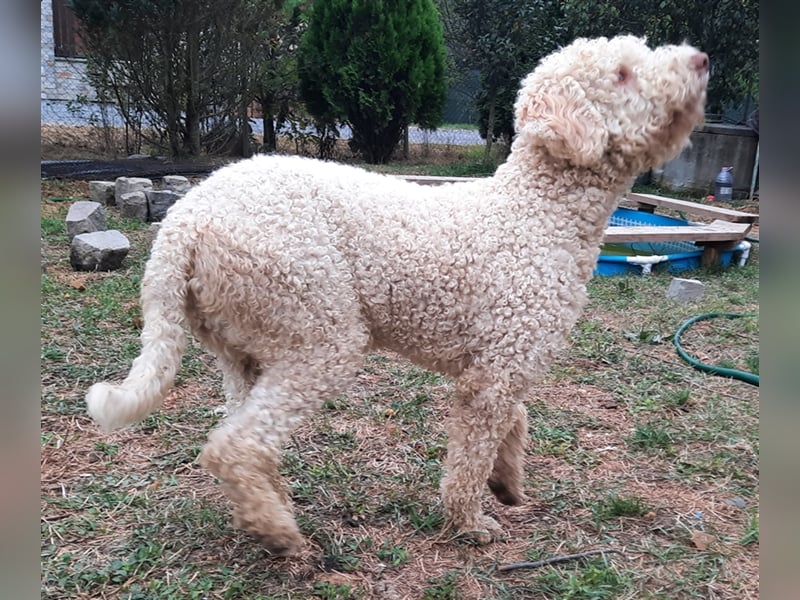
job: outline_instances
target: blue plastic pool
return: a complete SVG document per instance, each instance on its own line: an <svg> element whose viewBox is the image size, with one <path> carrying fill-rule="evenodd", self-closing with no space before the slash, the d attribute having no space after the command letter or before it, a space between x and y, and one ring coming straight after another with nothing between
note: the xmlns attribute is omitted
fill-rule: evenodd
<svg viewBox="0 0 800 600"><path fill-rule="evenodd" d="M604 246L594 271L595 275L647 274L652 271L667 271L673 273L700 267L703 248L690 241L684 242L639 242L612 244ZM692 226L688 221L626 208L618 208L609 218L609 226ZM741 265L745 263L749 255L750 243L742 240L735 248L721 252L721 266L728 266L735 262Z"/></svg>

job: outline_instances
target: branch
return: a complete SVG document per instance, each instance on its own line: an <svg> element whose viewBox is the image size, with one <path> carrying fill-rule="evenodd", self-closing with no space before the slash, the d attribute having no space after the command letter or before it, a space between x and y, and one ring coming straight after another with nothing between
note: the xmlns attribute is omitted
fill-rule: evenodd
<svg viewBox="0 0 800 600"><path fill-rule="evenodd" d="M579 553L554 556L536 561L530 562L520 562L503 565L499 565L497 568L498 571L508 571L525 568L538 568L543 566L585 558L596 555L604 555L610 553L623 554L622 551L614 549L599 549Z"/></svg>

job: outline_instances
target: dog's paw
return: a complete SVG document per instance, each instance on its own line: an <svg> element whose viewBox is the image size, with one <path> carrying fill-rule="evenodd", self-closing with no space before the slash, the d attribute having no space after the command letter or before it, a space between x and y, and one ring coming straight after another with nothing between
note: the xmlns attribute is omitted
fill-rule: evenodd
<svg viewBox="0 0 800 600"><path fill-rule="evenodd" d="M305 542L301 536L283 537L277 538L273 536L265 536L254 532L253 534L269 553L271 555L277 557L286 557L295 556L301 553L305 546Z"/></svg>
<svg viewBox="0 0 800 600"><path fill-rule="evenodd" d="M483 545L499 541L504 541L508 539L507 535L502 527L492 518L486 515L480 515L474 527L463 527L458 529L458 537L463 540L476 545Z"/></svg>
<svg viewBox="0 0 800 600"><path fill-rule="evenodd" d="M233 523L235 528L242 529L255 539L272 555L278 557L286 557L299 554L305 548L305 541L298 529L294 520L288 511L284 514L280 515L274 512L254 515L248 514L241 510L234 510Z"/></svg>

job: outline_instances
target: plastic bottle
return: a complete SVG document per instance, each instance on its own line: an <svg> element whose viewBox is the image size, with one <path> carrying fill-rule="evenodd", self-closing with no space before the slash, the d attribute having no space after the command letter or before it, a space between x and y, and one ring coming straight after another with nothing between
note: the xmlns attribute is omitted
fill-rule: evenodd
<svg viewBox="0 0 800 600"><path fill-rule="evenodd" d="M733 167L723 167L715 179L715 200L720 201L731 201L733 197L733 178L731 172Z"/></svg>

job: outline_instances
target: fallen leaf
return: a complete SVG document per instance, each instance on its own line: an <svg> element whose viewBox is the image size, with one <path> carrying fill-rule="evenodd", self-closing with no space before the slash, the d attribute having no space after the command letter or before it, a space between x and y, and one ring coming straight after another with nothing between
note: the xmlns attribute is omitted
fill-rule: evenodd
<svg viewBox="0 0 800 600"><path fill-rule="evenodd" d="M710 544L715 541L715 537L711 535L701 531L694 531L691 536L691 540L697 549L703 551L707 550Z"/></svg>
<svg viewBox="0 0 800 600"><path fill-rule="evenodd" d="M86 277L74 276L69 278L68 283L69 286L79 291L85 290Z"/></svg>

